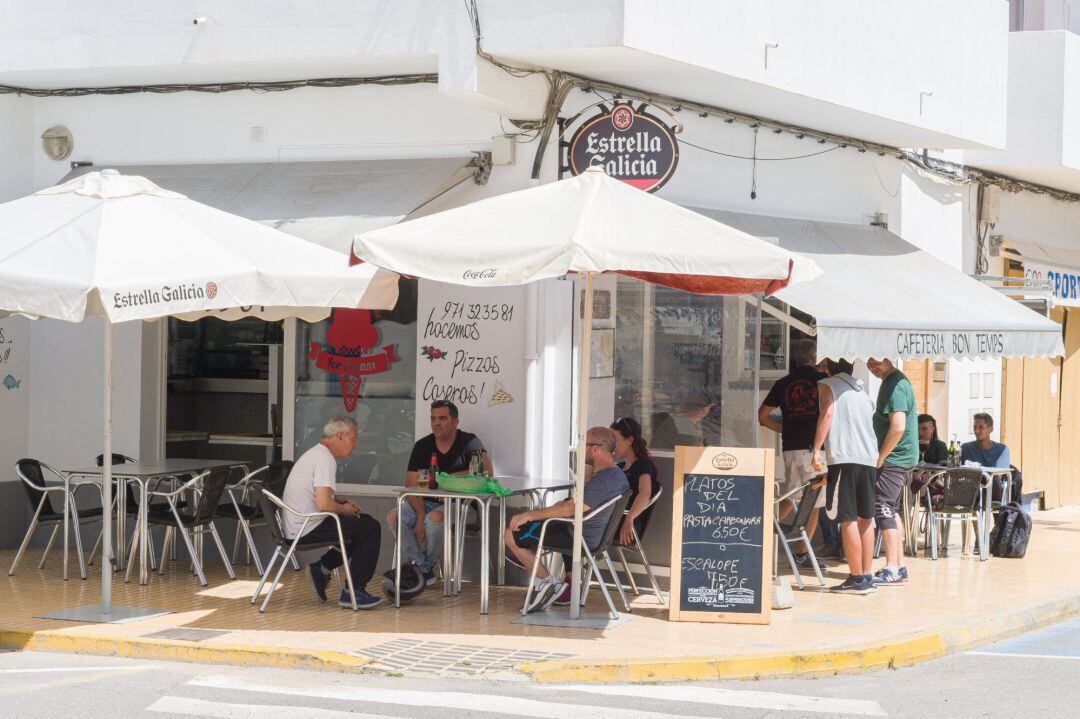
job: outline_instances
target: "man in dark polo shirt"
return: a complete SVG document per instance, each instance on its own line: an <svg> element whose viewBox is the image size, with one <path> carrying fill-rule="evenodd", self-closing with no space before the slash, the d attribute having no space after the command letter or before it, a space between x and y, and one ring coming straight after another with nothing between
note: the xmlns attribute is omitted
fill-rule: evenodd
<svg viewBox="0 0 1080 719"><path fill-rule="evenodd" d="M458 408L447 399L432 402L430 418L432 433L415 442L408 462L405 483L406 488L417 487L417 470L432 470L460 476L468 472L471 457L478 451L482 454L484 470L490 477L493 473L491 461L477 435L459 429ZM407 498L402 508L402 522L407 530L402 536L402 553L405 560L416 563L423 573L429 586L435 582L434 569L441 555L443 513L441 501L412 496ZM391 532L397 533L397 512L391 510L387 519ZM430 488L438 489L437 476L430 476Z"/></svg>

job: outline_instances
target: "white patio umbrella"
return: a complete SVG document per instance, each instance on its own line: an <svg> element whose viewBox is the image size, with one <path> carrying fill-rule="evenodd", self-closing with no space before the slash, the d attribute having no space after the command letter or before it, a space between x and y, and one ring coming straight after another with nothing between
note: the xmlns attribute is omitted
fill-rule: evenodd
<svg viewBox="0 0 1080 719"><path fill-rule="evenodd" d="M576 495L571 618L579 615L582 504L594 279L597 273L613 272L662 285L703 294L768 295L791 283L813 279L821 273L815 262L611 178L595 167L577 177L495 197L355 237L352 262L365 262L406 274L439 281L480 287L516 285L575 272L584 274L584 314L580 347L576 466Z"/></svg>
<svg viewBox="0 0 1080 719"><path fill-rule="evenodd" d="M92 314L105 319L105 398L104 457L111 457L111 411L113 323L176 316L189 320L209 316L229 320L250 315L274 320L293 315L313 322L328 316L332 307L391 309L397 302L397 274L372 267L348 267L338 253L249 220L203 205L137 176L122 176L112 169L89 174L0 206L0 313L78 322ZM106 509L103 534L102 609L107 617L111 611L111 528ZM104 507L111 506L111 462L105 462L103 472Z"/></svg>

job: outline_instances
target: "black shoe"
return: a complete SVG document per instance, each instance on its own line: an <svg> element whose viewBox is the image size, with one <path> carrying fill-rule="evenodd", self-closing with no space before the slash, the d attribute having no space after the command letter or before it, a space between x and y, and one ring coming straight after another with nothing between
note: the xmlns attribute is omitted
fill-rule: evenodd
<svg viewBox="0 0 1080 719"><path fill-rule="evenodd" d="M320 601L325 603L327 600L326 590L330 576L330 572L319 562L309 564L307 574L310 587Z"/></svg>
<svg viewBox="0 0 1080 719"><path fill-rule="evenodd" d="M794 554L795 563L800 568L810 569L814 567L811 561L809 552L805 553L799 554ZM819 569L827 569L830 565L819 558L817 558Z"/></svg>
<svg viewBox="0 0 1080 719"><path fill-rule="evenodd" d="M356 590L356 598L357 610L366 610L375 608L383 603L383 599L369 594L362 590ZM339 600L339 606L350 609L352 608L351 598L347 588L342 590Z"/></svg>
<svg viewBox="0 0 1080 719"><path fill-rule="evenodd" d="M426 587L430 587L437 583L437 580L434 569L431 569L423 573L425 584Z"/></svg>
<svg viewBox="0 0 1080 719"><path fill-rule="evenodd" d="M869 576L859 576L849 575L841 584L830 587L829 591L835 593L840 593L862 595L870 594L876 591L873 581Z"/></svg>
<svg viewBox="0 0 1080 719"><path fill-rule="evenodd" d="M908 575L906 567L900 567L897 572L893 572L885 566L873 575L873 582L875 586L895 586L907 583L908 579Z"/></svg>
<svg viewBox="0 0 1080 719"><path fill-rule="evenodd" d="M534 589L532 600L526 611L529 613L546 610L554 602L564 590L564 583L560 582L545 582Z"/></svg>

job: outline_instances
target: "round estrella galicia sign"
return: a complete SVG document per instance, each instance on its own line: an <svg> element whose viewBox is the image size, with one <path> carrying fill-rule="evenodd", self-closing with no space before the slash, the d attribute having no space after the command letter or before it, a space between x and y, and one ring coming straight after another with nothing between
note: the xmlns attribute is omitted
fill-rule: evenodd
<svg viewBox="0 0 1080 719"><path fill-rule="evenodd" d="M570 173L576 176L593 166L602 167L609 176L649 192L659 189L672 177L678 162L678 145L672 130L660 120L642 109L644 105L635 110L631 104L624 103L615 105L584 121L574 133L569 143L568 162Z"/></svg>

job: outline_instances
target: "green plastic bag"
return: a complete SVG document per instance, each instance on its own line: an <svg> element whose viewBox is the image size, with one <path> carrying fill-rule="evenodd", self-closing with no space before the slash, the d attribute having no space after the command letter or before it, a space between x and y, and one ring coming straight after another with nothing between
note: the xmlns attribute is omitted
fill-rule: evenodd
<svg viewBox="0 0 1080 719"><path fill-rule="evenodd" d="M440 472L437 476L438 488L453 492L477 494L493 494L500 497L509 496L513 492L505 488L494 478L471 475L457 476Z"/></svg>

